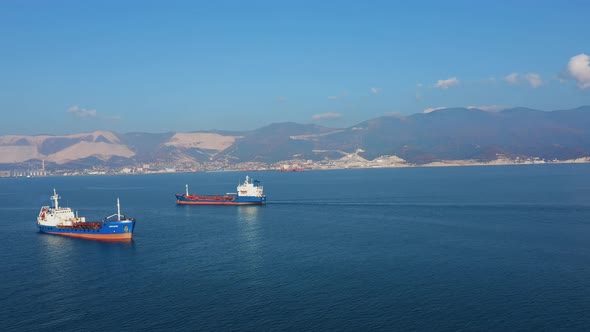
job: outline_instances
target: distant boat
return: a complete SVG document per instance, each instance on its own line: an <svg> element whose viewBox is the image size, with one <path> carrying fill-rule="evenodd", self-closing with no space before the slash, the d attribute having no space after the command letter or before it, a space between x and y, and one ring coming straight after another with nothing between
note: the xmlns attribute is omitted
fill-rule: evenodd
<svg viewBox="0 0 590 332"><path fill-rule="evenodd" d="M126 217L120 213L120 206L119 199L117 199L117 213L105 218L101 221L86 221L86 217L77 217L70 207L60 207L58 200L61 198L54 189L54 194L50 197L53 202L53 206L43 206L40 211L37 220L37 224L41 232L51 234L88 239L114 241L120 241L131 240L135 226L135 219Z"/></svg>
<svg viewBox="0 0 590 332"><path fill-rule="evenodd" d="M299 167L295 167L291 168L282 168L278 169L278 171L283 172L302 172L306 169Z"/></svg>
<svg viewBox="0 0 590 332"><path fill-rule="evenodd" d="M225 195L207 195L189 194L188 184L185 186L186 190L185 194L176 194L177 202L178 205L261 205L266 203L266 197L263 192L263 188L258 180L251 181L247 175L245 181L237 186L237 193L228 193Z"/></svg>

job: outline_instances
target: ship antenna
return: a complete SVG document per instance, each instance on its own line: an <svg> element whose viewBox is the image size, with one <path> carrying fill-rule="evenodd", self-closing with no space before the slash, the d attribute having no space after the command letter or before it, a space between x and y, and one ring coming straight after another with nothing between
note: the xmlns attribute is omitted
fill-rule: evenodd
<svg viewBox="0 0 590 332"><path fill-rule="evenodd" d="M117 198L117 221L120 221L121 220L120 205L119 198Z"/></svg>
<svg viewBox="0 0 590 332"><path fill-rule="evenodd" d="M188 184L185 185L186 189L186 196L189 196Z"/></svg>

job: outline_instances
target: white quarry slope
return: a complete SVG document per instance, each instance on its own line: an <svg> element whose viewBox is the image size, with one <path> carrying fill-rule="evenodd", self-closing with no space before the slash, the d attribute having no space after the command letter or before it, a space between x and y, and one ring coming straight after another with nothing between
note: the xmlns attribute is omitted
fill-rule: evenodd
<svg viewBox="0 0 590 332"><path fill-rule="evenodd" d="M214 133L177 133L171 137L169 141L165 143L166 146L170 146L182 148L195 148L222 151L226 149L232 145L238 137L232 136L226 136Z"/></svg>
<svg viewBox="0 0 590 332"><path fill-rule="evenodd" d="M37 147L33 145L29 146L9 146L0 146L0 163L19 163L27 160L34 159L41 159L45 157L37 151Z"/></svg>
<svg viewBox="0 0 590 332"><path fill-rule="evenodd" d="M62 164L74 160L81 159L93 156L103 160L107 160L114 156L129 158L136 154L127 147L127 146L119 144L111 144L103 142L87 142L83 141L75 144L56 153L46 156L46 160Z"/></svg>
<svg viewBox="0 0 590 332"><path fill-rule="evenodd" d="M60 164L75 160L94 156L100 159L106 160L114 156L124 157L128 158L134 156L134 152L130 150L127 146L121 144L117 136L113 133L105 131L95 131L97 132L60 136L41 135L37 136L13 135L0 136L0 163L18 163L33 159L42 159ZM42 154L40 151L41 146L49 139L58 139L60 138L72 140L72 145L54 153L48 154ZM104 138L97 142L101 136Z"/></svg>

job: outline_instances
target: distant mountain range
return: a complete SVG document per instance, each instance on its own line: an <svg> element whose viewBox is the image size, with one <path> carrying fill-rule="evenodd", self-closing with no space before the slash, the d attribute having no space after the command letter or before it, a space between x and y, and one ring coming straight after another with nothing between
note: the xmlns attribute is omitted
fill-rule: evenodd
<svg viewBox="0 0 590 332"><path fill-rule="evenodd" d="M233 164L253 161L271 163L296 159L315 160L338 159L350 153L361 151L358 155L369 160L382 156L396 156L414 164L424 164L441 160L471 160L488 161L497 159L499 155L510 157L534 157L563 160L590 156L590 105L573 109L548 112L525 108L514 108L496 112L462 108L449 108L427 113L420 113L407 116L388 116L372 119L347 128L330 128L312 124L276 123L255 130L240 132L219 131L180 133L117 133L102 131L64 136L39 135L35 136L13 135L0 136L0 169L8 169L44 160L48 168L75 169L103 166L119 167L153 163L184 164L211 162Z"/></svg>

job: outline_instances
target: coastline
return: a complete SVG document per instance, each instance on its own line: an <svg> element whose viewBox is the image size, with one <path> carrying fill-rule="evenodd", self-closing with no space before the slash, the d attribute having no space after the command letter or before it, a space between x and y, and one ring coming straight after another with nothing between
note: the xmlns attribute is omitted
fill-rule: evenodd
<svg viewBox="0 0 590 332"><path fill-rule="evenodd" d="M526 161L516 162L509 159L498 159L493 161L487 162L483 162L467 160L444 160L427 164L421 165L419 167L445 167L478 166L494 166L517 165L536 165L559 164L579 164L590 163L590 157L585 157L581 158L565 160L543 161L545 160L537 161Z"/></svg>
<svg viewBox="0 0 590 332"><path fill-rule="evenodd" d="M397 161L391 163L383 162L383 160L363 161L334 162L328 165L299 164L301 167L293 171L286 170L283 168L270 166L250 167L241 167L210 170L173 170L169 169L157 171L142 172L110 171L73 171L61 173L56 173L39 176L0 176L0 178L19 178L28 179L40 177L59 177L82 176L109 176L132 175L173 174L204 173L231 172L253 172L272 171L289 173L307 171L321 171L334 170L357 169L409 168L442 167L461 167L484 166L507 166L530 165L574 164L590 164L590 157L583 157L574 159L545 161L537 158L521 160L514 160L506 158L501 158L491 161L486 162L474 160L442 160L425 164L413 164Z"/></svg>
<svg viewBox="0 0 590 332"><path fill-rule="evenodd" d="M486 162L474 160L442 160L425 164L411 164L407 163L385 164L374 164L370 162L364 165L345 165L338 167L328 167L310 168L307 170L321 170L344 169L352 169L356 168L360 169L381 168L408 168L431 167L458 167L481 166L499 166L522 165L540 165L563 164L585 164L590 163L590 157L579 158L566 160L558 160L548 161L537 159L518 161L502 158Z"/></svg>

